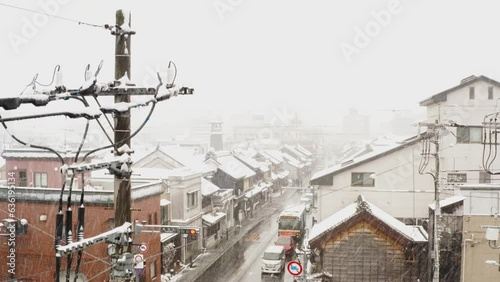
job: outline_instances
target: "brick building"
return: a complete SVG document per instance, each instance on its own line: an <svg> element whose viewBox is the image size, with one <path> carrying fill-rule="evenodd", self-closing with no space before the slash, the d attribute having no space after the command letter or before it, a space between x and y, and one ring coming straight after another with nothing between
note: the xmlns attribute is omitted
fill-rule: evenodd
<svg viewBox="0 0 500 282"><path fill-rule="evenodd" d="M59 170L62 165L61 161L53 152L29 148L24 148L20 149L7 149L3 151L2 156L6 161L5 166L5 173L14 172L16 181L15 185L18 187L39 187L43 188L52 187L61 187L63 182L62 175ZM75 156L76 156L75 152L65 152L59 151L59 153L64 160L66 164L70 165L74 163ZM73 188L74 187L81 187L81 183L80 175L75 177ZM78 162L81 162L82 158L86 152L82 151L78 157ZM90 177L87 172L84 177ZM87 162L91 160L90 157L86 159Z"/></svg>
<svg viewBox="0 0 500 282"><path fill-rule="evenodd" d="M16 187L15 220L27 222L27 227L24 235L18 234L15 239L15 273L12 277L20 281L53 281L55 269L55 258L54 241L56 213L58 212L57 199L58 201L61 189ZM85 239L97 235L114 228L113 191L95 191L86 186L85 197ZM132 218L152 224L159 223L161 219L160 206L161 196L164 188L160 182L152 182L148 184L132 185ZM107 243L101 243L85 248L79 272L84 281L90 280L97 281L109 281L110 259L107 254ZM159 233L140 233L138 242L149 244L149 251L143 255L146 262L144 272L140 281L148 281L159 280L161 273L161 249ZM7 257L10 253L6 243L9 235L4 225L0 230L2 247L0 247L0 271L2 280L9 278ZM8 187L0 187L0 222L9 217L7 197L8 193ZM77 222L77 213L80 194L80 190L74 190L73 197L76 205L72 205L74 227ZM66 257L62 257L61 263L62 278L66 273ZM75 269L76 255L73 255L72 270ZM66 209L67 193L64 197L64 212ZM131 251L136 252L134 245Z"/></svg>

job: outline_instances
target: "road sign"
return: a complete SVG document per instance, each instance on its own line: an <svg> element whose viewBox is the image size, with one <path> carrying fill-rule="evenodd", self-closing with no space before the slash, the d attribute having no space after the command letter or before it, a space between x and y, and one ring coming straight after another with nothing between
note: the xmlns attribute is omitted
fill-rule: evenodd
<svg viewBox="0 0 500 282"><path fill-rule="evenodd" d="M140 243L142 244L139 247L139 252L141 253L145 253L147 252L149 248L148 244L144 243Z"/></svg>
<svg viewBox="0 0 500 282"><path fill-rule="evenodd" d="M136 275L138 276L142 276L144 274L144 270L142 268L140 269L135 269Z"/></svg>
<svg viewBox="0 0 500 282"><path fill-rule="evenodd" d="M134 257L134 261L135 265L134 268L137 269L143 269L144 267L144 258L142 254L135 254Z"/></svg>
<svg viewBox="0 0 500 282"><path fill-rule="evenodd" d="M288 272L292 275L297 276L301 274L303 270L301 265L299 262L295 261L290 261L287 266Z"/></svg>

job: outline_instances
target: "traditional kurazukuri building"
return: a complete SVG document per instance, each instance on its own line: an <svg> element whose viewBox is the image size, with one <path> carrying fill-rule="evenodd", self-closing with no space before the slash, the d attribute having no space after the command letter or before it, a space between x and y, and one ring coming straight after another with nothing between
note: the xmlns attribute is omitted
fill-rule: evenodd
<svg viewBox="0 0 500 282"><path fill-rule="evenodd" d="M428 233L420 226L408 226L367 201L360 195L356 201L324 220L313 226L309 238L310 247L320 254L316 261L318 265L316 271L331 274L331 281L426 281L428 276L427 251Z"/></svg>

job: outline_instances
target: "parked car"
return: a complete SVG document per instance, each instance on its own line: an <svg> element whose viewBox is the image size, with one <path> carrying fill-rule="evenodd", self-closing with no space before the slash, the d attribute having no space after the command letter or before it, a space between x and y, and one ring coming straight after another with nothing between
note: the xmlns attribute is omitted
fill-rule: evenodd
<svg viewBox="0 0 500 282"><path fill-rule="evenodd" d="M280 274L284 271L285 265L285 250L283 246L269 246L265 251L262 257L261 268L262 275L267 274Z"/></svg>
<svg viewBox="0 0 500 282"><path fill-rule="evenodd" d="M283 246L285 250L285 255L290 256L293 254L294 250L295 242L292 236L288 235L282 235L278 237L279 238L275 241L275 245L279 246Z"/></svg>

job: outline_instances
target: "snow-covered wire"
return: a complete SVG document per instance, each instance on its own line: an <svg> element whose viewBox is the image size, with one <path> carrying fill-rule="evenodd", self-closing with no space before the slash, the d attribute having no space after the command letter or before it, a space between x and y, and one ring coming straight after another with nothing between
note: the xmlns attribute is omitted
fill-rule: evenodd
<svg viewBox="0 0 500 282"><path fill-rule="evenodd" d="M153 100L152 105L150 111L147 116L143 122L135 132L128 137L125 138L119 141L117 141L110 145L104 146L90 151L85 154L82 160L83 162L90 155L102 150L107 149L113 147L118 147L126 142L138 134L146 124L154 111L156 104Z"/></svg>

